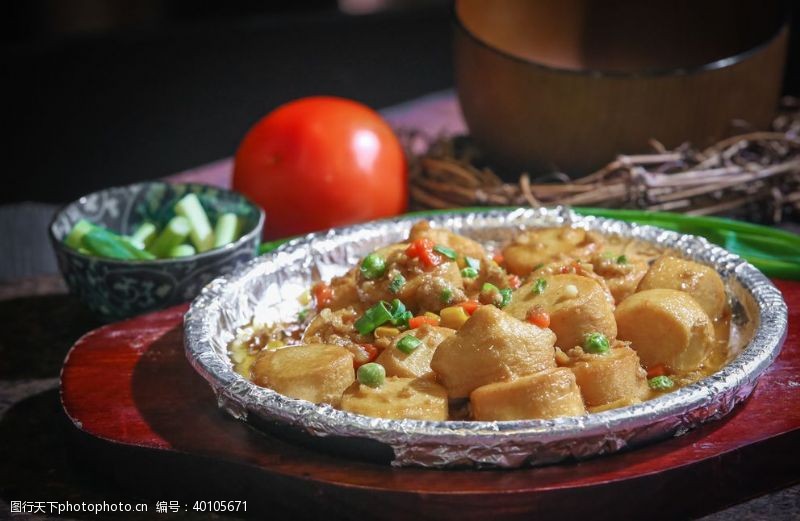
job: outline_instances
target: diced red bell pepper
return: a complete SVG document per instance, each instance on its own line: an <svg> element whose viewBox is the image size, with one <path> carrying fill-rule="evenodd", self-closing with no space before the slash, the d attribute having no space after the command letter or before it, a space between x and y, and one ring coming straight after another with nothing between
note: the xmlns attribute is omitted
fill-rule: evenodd
<svg viewBox="0 0 800 521"><path fill-rule="evenodd" d="M312 291L316 304L317 310L321 310L321 309L329 306L332 300L333 294L331 287L324 282L318 282L312 286Z"/></svg>
<svg viewBox="0 0 800 521"><path fill-rule="evenodd" d="M418 328L426 324L433 326L438 326L440 321L432 317L428 316L420 315L422 316L416 316L409 319L409 328L414 329Z"/></svg>
<svg viewBox="0 0 800 521"><path fill-rule="evenodd" d="M549 327L550 323L550 318L549 314L539 307L535 306L528 311L526 318L528 322L541 328L545 328Z"/></svg>
<svg viewBox="0 0 800 521"><path fill-rule="evenodd" d="M425 268L432 268L441 264L442 258L433 251L435 244L429 239L424 238L413 241L406 250L406 255L411 258L418 258Z"/></svg>
<svg viewBox="0 0 800 521"><path fill-rule="evenodd" d="M664 364L657 364L647 369L647 378L653 378L653 377L666 375L667 372Z"/></svg>
<svg viewBox="0 0 800 521"><path fill-rule="evenodd" d="M512 274L507 277L509 287L512 289L517 289L519 288L521 284L521 280L520 279L517 275Z"/></svg>
<svg viewBox="0 0 800 521"><path fill-rule="evenodd" d="M474 300L470 300L463 302L459 303L458 305L463 308L468 315L472 315L477 308L481 305L478 301Z"/></svg>
<svg viewBox="0 0 800 521"><path fill-rule="evenodd" d="M357 369L361 366L367 363L371 362L375 360L379 354L379 349L372 344L365 343L363 344L358 344L360 348L362 348L366 355L366 357L354 357L353 364L355 369Z"/></svg>

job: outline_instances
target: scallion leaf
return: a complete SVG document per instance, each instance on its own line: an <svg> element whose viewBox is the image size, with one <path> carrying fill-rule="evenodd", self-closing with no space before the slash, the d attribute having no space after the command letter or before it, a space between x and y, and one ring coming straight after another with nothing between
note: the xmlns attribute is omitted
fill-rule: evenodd
<svg viewBox="0 0 800 521"><path fill-rule="evenodd" d="M401 351L406 354L410 354L419 347L423 343L418 339L410 334L404 336L397 342L396 347Z"/></svg>
<svg viewBox="0 0 800 521"><path fill-rule="evenodd" d="M532 289L532 293L535 295L539 295L543 293L547 286L547 280L542 278L538 278L534 283Z"/></svg>
<svg viewBox="0 0 800 521"><path fill-rule="evenodd" d="M389 309L387 309L385 302L381 301L366 311L363 316L356 320L355 324L354 324L358 332L362 335L366 335L371 333L379 326L389 321L393 318Z"/></svg>
<svg viewBox="0 0 800 521"><path fill-rule="evenodd" d="M437 245L432 249L439 253L452 260L456 260L457 254L455 250L446 246L441 245Z"/></svg>
<svg viewBox="0 0 800 521"><path fill-rule="evenodd" d="M398 294L407 281L402 275L397 275L399 276L394 277L390 283L389 287L389 291L394 294Z"/></svg>
<svg viewBox="0 0 800 521"><path fill-rule="evenodd" d="M465 256L465 262L467 267L475 269L476 271L480 269L480 264L481 266L480 260L473 257L471 257L467 256L466 258Z"/></svg>
<svg viewBox="0 0 800 521"><path fill-rule="evenodd" d="M500 290L500 294L502 298L498 306L501 309L507 306L511 302L512 296L512 290L509 288L505 288Z"/></svg>

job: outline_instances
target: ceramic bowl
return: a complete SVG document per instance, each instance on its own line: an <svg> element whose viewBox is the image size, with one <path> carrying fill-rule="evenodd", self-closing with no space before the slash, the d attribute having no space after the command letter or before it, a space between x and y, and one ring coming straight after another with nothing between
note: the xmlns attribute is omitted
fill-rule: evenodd
<svg viewBox="0 0 800 521"><path fill-rule="evenodd" d="M238 193L216 187L196 184L170 184L162 182L145 182L126 186L109 188L86 195L62 208L55 216L49 227L50 238L57 257L59 267L69 289L75 295L104 321L117 320L192 300L208 282L221 275L226 274L255 257L260 242L264 220L263 210ZM130 234L145 220L164 224L174 215L173 204L187 193L195 193L201 200L212 223L220 213L233 212L240 216L242 223L242 236L232 244L188 257L147 261L124 261L85 255L65 245L63 240L78 220L84 219L124 235Z"/></svg>

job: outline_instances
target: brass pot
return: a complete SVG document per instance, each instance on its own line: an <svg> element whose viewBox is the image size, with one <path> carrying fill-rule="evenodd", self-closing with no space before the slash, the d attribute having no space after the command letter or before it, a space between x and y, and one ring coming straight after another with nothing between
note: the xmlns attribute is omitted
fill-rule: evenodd
<svg viewBox="0 0 800 521"><path fill-rule="evenodd" d="M758 0L647 1L633 0L456 0L454 10L456 83L462 110L473 139L494 161L514 171L526 170L534 174L557 170L576 176L586 174L613 159L618 154L648 151L648 140L653 137L670 148L687 141L701 147L729 134L732 120L742 119L759 128L767 127L774 114L780 92L788 35L787 16L781 2Z"/></svg>

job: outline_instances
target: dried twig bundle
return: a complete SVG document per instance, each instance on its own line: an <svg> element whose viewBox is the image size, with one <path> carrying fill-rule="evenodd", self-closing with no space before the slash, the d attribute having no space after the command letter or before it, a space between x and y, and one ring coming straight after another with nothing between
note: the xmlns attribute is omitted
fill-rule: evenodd
<svg viewBox="0 0 800 521"><path fill-rule="evenodd" d="M585 177L574 179L557 172L541 175L521 174L517 183L505 183L492 169L481 165L480 153L466 136L431 138L414 133L403 135L409 151L422 147L427 150L420 155L412 155L410 182L412 204L417 208L442 208L489 205L570 205L674 211L695 215L723 214L779 222L788 214L800 215L800 103L795 98L785 98L770 131L751 130L738 121L739 133L703 150L697 150L687 143L669 151L659 142L651 140L652 154L621 155L599 170Z"/></svg>

